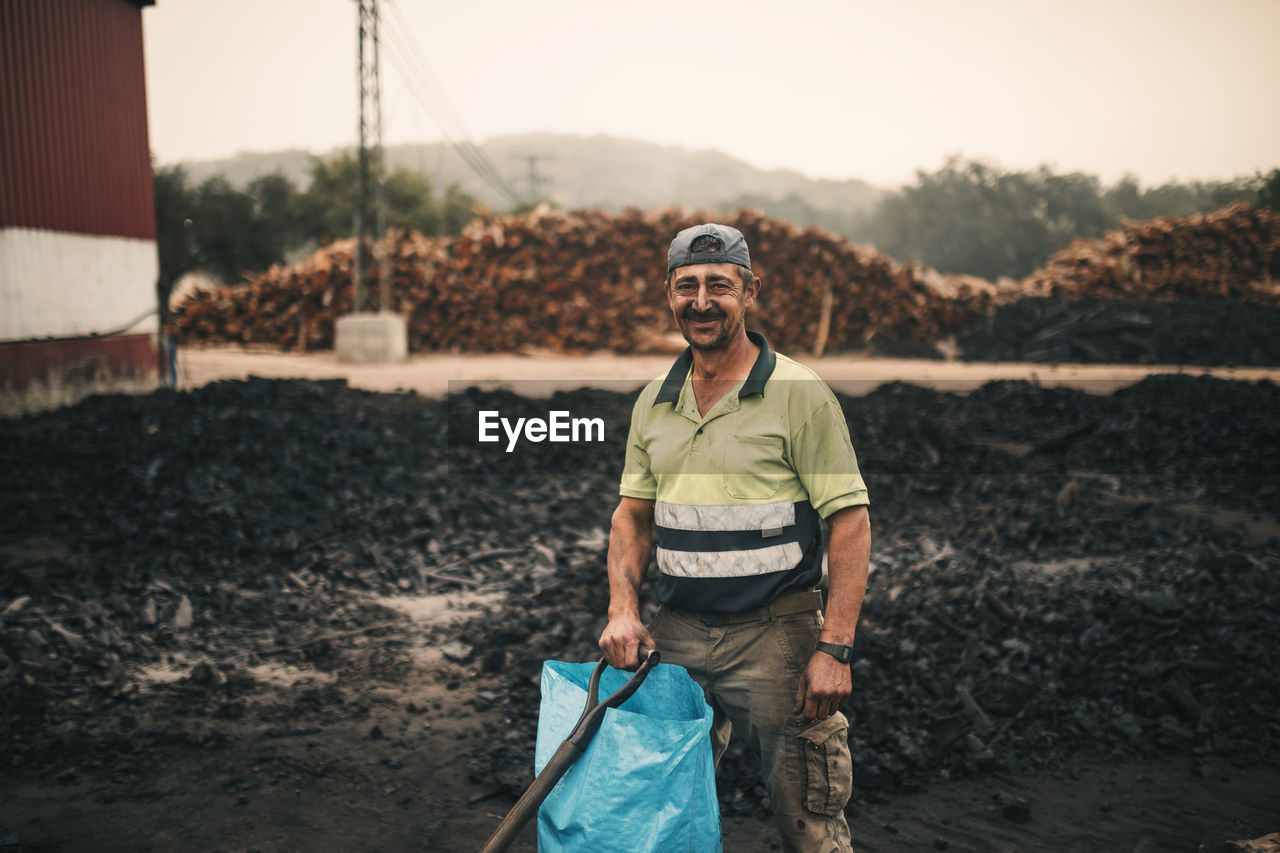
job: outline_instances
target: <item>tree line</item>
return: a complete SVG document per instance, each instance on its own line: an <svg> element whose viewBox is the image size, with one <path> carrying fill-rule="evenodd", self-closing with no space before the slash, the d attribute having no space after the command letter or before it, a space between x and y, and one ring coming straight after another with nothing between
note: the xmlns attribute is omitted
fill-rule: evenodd
<svg viewBox="0 0 1280 853"><path fill-rule="evenodd" d="M163 292L187 271L202 270L231 283L337 239L354 235L359 167L355 157L347 154L328 160L314 161L305 190L279 172L258 177L241 190L221 176L213 176L194 186L181 166L165 166L153 172L161 287ZM453 183L438 193L428 177L405 168L388 172L385 182L386 220L389 227L409 228L428 235L457 234L474 215L475 200ZM369 215L367 231L373 232L373 218Z"/></svg>
<svg viewBox="0 0 1280 853"><path fill-rule="evenodd" d="M1020 278L1042 266L1053 252L1069 245L1074 237L1097 237L1121 224L1121 219L1142 220L1162 216L1182 216L1215 210L1236 201L1280 210L1280 169L1237 180L1162 184L1144 189L1135 177L1127 176L1107 187L1095 176L1077 172L1059 174L1045 165L1031 171L1006 171L984 161L952 157L938 171L918 171L914 183L886 196L867 213L840 229L857 242L867 242L899 260L920 260L944 272L970 274L993 280L1001 276Z"/></svg>
<svg viewBox="0 0 1280 853"><path fill-rule="evenodd" d="M1078 172L1060 173L1046 166L1026 171L1008 171L986 161L951 157L936 171L919 170L913 183L887 194L868 211L822 209L794 193L782 199L743 194L723 204L724 210L760 206L770 217L824 227L902 260L921 261L944 272L971 274L989 279L1026 276L1076 237L1096 237L1119 226L1123 218L1138 220L1211 211L1236 201L1280 210L1280 169L1235 180L1161 184L1145 188L1131 175L1105 187L1097 176ZM356 159L349 154L314 162L305 191L279 172L256 178L241 191L217 175L193 187L180 166L163 167L154 173L162 290L188 270L202 269L229 283L354 232L358 167ZM387 225L409 228L428 234L457 234L472 218L476 201L453 183L438 194L430 179L418 172L400 168L386 175Z"/></svg>

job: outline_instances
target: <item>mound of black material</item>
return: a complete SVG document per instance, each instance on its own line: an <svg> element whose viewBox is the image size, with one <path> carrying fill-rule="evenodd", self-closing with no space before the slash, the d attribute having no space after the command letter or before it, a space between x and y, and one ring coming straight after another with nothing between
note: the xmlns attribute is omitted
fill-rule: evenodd
<svg viewBox="0 0 1280 853"><path fill-rule="evenodd" d="M965 361L1169 364L1212 366L1280 365L1280 338L1274 332L1280 325L1280 308L1250 302L1223 300L1192 300L1173 302L1112 301L1093 298L1077 300L1027 297L999 307L993 314L956 338Z"/></svg>
<svg viewBox="0 0 1280 853"><path fill-rule="evenodd" d="M607 605L604 558L632 395L582 391L529 401L504 392L467 391L447 403L354 391L343 384L254 380L220 383L189 393L99 397L61 411L0 423L0 465L9 477L0 501L0 733L12 761L36 767L75 736L112 744L108 709L138 702L126 673L192 648L216 661L276 653L318 633L359 631L385 617L362 610L362 594L472 588L478 583L512 592L511 604L465 635L484 671L504 673L503 727L485 772L517 792L530 780L538 693L533 681L545 659L593 660ZM1280 391L1274 386L1164 375L1106 397L1003 381L961 397L894 383L866 397L842 399L873 497L873 574L856 645L855 692L847 706L860 797L990 768L1053 768L1085 757L1175 754L1254 760L1280 756L1280 683L1273 642L1280 625L1280 546L1274 537L1280 506ZM555 408L600 417L610 426L601 445L506 454L470 441L478 411L537 417ZM722 764L723 802L728 811L758 810L764 796L744 756L736 751ZM206 668L190 678L234 680L238 671Z"/></svg>
<svg viewBox="0 0 1280 853"><path fill-rule="evenodd" d="M1280 470L1280 430L1274 420L1280 393L1275 387L1173 376L1153 378L1109 397L1002 381L961 397L897 383L843 402L873 495L873 573L856 644L853 695L848 704L858 797L918 788L930 781L992 769L1054 769L1084 758L1132 757L1176 753L1251 761L1280 749L1280 723L1266 703L1280 698L1280 681L1267 650L1280 602L1280 542L1244 544L1237 532L1214 525L1213 512L1249 510L1272 517L1267 533L1278 535L1276 475ZM592 659L603 618L583 620L583 631L565 633L563 597L573 595L591 614L607 606L599 560L565 567L552 584L505 613L506 630L520 642L510 659L532 677L544 658ZM529 783L537 699L531 678L519 678L506 698L513 726L495 734L494 772L515 794ZM721 766L722 806L729 812L764 812L766 798L745 755L734 748Z"/></svg>

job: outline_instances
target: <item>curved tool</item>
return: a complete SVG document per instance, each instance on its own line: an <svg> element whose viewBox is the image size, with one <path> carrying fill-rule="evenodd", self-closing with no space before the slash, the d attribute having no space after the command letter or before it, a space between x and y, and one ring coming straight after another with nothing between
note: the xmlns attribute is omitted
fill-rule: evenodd
<svg viewBox="0 0 1280 853"><path fill-rule="evenodd" d="M498 853L507 849L559 780L585 750L587 745L598 729L608 709L617 707L633 695L660 659L658 650L648 650L636 671L624 685L603 701L598 699L599 681L608 662L601 660L594 669L587 690L588 698L583 712L569 736L563 741L535 779L500 824L480 853Z"/></svg>

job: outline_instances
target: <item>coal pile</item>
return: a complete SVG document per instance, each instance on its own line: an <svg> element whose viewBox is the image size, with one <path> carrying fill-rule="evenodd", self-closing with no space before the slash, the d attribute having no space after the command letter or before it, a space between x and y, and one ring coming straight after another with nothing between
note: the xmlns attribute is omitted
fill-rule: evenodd
<svg viewBox="0 0 1280 853"><path fill-rule="evenodd" d="M1273 335L1280 317L1280 293L1275 282L1280 273L1280 214L1240 203L1206 214L1129 222L1097 239L1078 239L1013 288L1003 290L993 311L956 335L956 345L965 361L1173 364L1217 366L1280 364L1280 346Z"/></svg>
<svg viewBox="0 0 1280 853"><path fill-rule="evenodd" d="M1169 364L1208 366L1263 366L1280 364L1280 342L1274 332L1280 325L1280 309L1267 305L1225 300L1191 300L1176 302L1146 302L1031 297L1003 305L955 340L964 360L1065 363Z"/></svg>
<svg viewBox="0 0 1280 853"><path fill-rule="evenodd" d="M538 674L543 659L593 660L606 606L604 559L624 432L611 431L591 453L481 454L462 436L482 408L531 415L559 407L625 425L633 395L581 390L547 401L472 390L447 403L354 391L341 382L222 382L190 393L99 397L60 411L0 423L0 462L10 474L0 525L0 731L11 770L59 777L95 762L119 776L146 759L148 745L175 742L216 749L220 721L249 713L244 698L261 690L248 671L255 659L288 659L342 672L349 638L369 637L381 679L408 678L394 649L406 625L367 596L475 589L508 590L510 603L472 627L437 637L446 654L507 685L487 699L511 722L490 733L493 749L474 763L475 780L519 791L531 780ZM1279 624L1280 392L1272 385L1162 375L1106 397L1003 381L961 397L897 383L843 403L872 493L874 569L856 644L853 696L847 705L860 799L974 773L1055 769L1083 760L1178 754L1212 764L1280 758L1280 684L1273 643ZM271 738L361 714L363 682L353 677L294 697L261 720ZM727 812L759 812L764 796L744 755L736 751L722 764L722 802ZM199 660L163 691L140 691L131 674L176 658ZM180 728L171 721L195 718L205 726Z"/></svg>
<svg viewBox="0 0 1280 853"><path fill-rule="evenodd" d="M171 683L172 717L234 718L244 711L244 698L258 690L248 669L264 661L287 661L332 668L342 663L336 648L355 637L382 638L405 630L403 617L366 602L367 597L479 586L496 570L523 580L574 530L606 483L590 473L536 499L552 519L522 513L532 495L498 474L450 478L448 405L407 395L382 395L352 390L342 382L251 381L217 383L189 393L94 397L75 407L0 424L6 480L0 537L0 736L14 766L39 767L90 747L131 752L154 738L114 718L134 720L152 699L134 677L141 668L172 668L176 659L200 661ZM301 697L300 713L356 709L337 693ZM161 739L174 734L161 724Z"/></svg>
<svg viewBox="0 0 1280 853"><path fill-rule="evenodd" d="M1276 387L1159 376L1109 397L996 382L965 397L905 385L889 385L867 397L842 400L873 493L874 569L856 644L854 694L845 709L851 720L858 797L869 798L975 772L1056 769L1086 757L1106 759L1172 754L1248 762L1275 755L1280 743L1280 718L1270 709L1280 690L1267 638L1277 627L1280 493ZM598 561L556 577L559 585L506 612L505 629L526 669L507 700L514 727L495 733L494 771L516 793L529 782L536 667L546 657L592 658L606 600ZM722 805L726 812L764 812L764 795L744 754L732 750L722 765ZM1272 521L1251 545L1214 523L1215 513L1258 512ZM582 602L583 632L565 627L562 596Z"/></svg>

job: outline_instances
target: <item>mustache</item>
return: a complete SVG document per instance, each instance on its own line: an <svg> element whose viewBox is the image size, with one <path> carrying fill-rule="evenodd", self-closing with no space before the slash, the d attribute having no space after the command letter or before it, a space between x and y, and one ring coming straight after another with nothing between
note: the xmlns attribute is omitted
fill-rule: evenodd
<svg viewBox="0 0 1280 853"><path fill-rule="evenodd" d="M691 308L686 308L682 313L683 318L688 321L698 322L702 322L725 319L727 316L724 312L714 308L705 312L699 312Z"/></svg>

